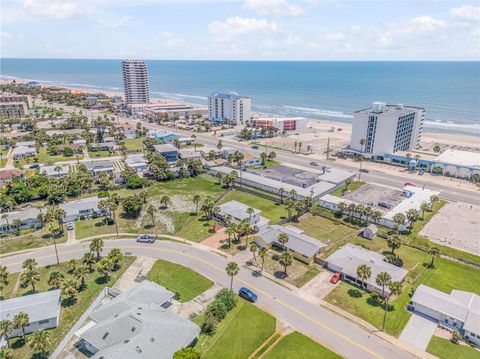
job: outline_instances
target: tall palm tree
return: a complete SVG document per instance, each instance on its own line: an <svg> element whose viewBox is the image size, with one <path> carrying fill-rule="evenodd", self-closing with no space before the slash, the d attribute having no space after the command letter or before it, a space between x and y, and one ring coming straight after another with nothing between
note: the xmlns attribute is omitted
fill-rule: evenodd
<svg viewBox="0 0 480 359"><path fill-rule="evenodd" d="M249 216L248 221L248 223L251 223L251 218L255 211L252 207L248 207L246 210L246 212Z"/></svg>
<svg viewBox="0 0 480 359"><path fill-rule="evenodd" d="M237 275L239 271L239 267L237 263L235 262L230 262L227 264L226 271L227 274L230 278L230 291L232 291L233 287L233 277Z"/></svg>
<svg viewBox="0 0 480 359"><path fill-rule="evenodd" d="M280 244L281 242L283 249L283 251L286 251L286 243L288 242L289 238L288 234L282 232L282 233L279 234L277 239Z"/></svg>
<svg viewBox="0 0 480 359"><path fill-rule="evenodd" d="M88 266L89 271L92 272L92 266L96 261L95 255L92 252L88 252L84 254L83 259L83 263Z"/></svg>
<svg viewBox="0 0 480 359"><path fill-rule="evenodd" d="M195 194L192 199L192 200L195 205L195 214L198 214L198 209L201 197L200 195L196 194Z"/></svg>
<svg viewBox="0 0 480 359"><path fill-rule="evenodd" d="M146 191L142 189L138 195L139 195L139 199L140 197L145 205L147 202L148 196Z"/></svg>
<svg viewBox="0 0 480 359"><path fill-rule="evenodd" d="M0 322L0 337L5 337L6 343L8 348L10 348L9 337L10 335L13 331L13 325L11 321L7 320L3 320L1 321Z"/></svg>
<svg viewBox="0 0 480 359"><path fill-rule="evenodd" d="M358 279L359 277L362 282L362 289L364 290L366 289L365 282L367 280L371 277L371 268L368 266L364 264L361 265L357 267L357 273Z"/></svg>
<svg viewBox="0 0 480 359"><path fill-rule="evenodd" d="M152 223L152 227L156 226L155 225L155 216L156 210L155 206L151 205L149 205L146 211L147 214L151 217Z"/></svg>
<svg viewBox="0 0 480 359"><path fill-rule="evenodd" d="M280 255L279 262L282 266L283 264L284 270L284 275L287 276L287 267L291 265L293 261L293 257L291 253L286 251L285 251Z"/></svg>
<svg viewBox="0 0 480 359"><path fill-rule="evenodd" d="M58 289L64 279L64 274L58 271L54 271L49 274L48 283L49 285L57 288Z"/></svg>
<svg viewBox="0 0 480 359"><path fill-rule="evenodd" d="M3 291L8 285L10 281L9 278L9 273L6 266L0 265L0 293L3 293Z"/></svg>
<svg viewBox="0 0 480 359"><path fill-rule="evenodd" d="M160 203L162 207L162 208L166 209L172 202L169 196L165 195L163 195L160 199Z"/></svg>
<svg viewBox="0 0 480 359"><path fill-rule="evenodd" d="M21 311L14 316L13 321L13 327L16 329L21 329L22 333L22 338L25 344L26 340L25 332L25 328L29 323L29 317L27 313Z"/></svg>
<svg viewBox="0 0 480 359"><path fill-rule="evenodd" d="M439 201L439 197L437 195L433 195L430 197L430 201L431 205L430 210L432 210L434 205Z"/></svg>
<svg viewBox="0 0 480 359"><path fill-rule="evenodd" d="M384 305L384 316L381 330L383 331L385 325L388 307L388 302L391 296L397 296L401 294L402 290L402 286L401 282L391 281L388 286L390 291L389 295L385 298Z"/></svg>
<svg viewBox="0 0 480 359"><path fill-rule="evenodd" d="M62 282L61 287L61 291L63 298L72 301L77 293L78 282L73 278L67 278Z"/></svg>
<svg viewBox="0 0 480 359"><path fill-rule="evenodd" d="M280 188L278 191L280 196L281 204L283 204L283 199L286 192L284 188Z"/></svg>
<svg viewBox="0 0 480 359"><path fill-rule="evenodd" d="M25 271L25 269L33 269L37 267L38 265L37 261L33 258L28 258L22 263L22 267Z"/></svg>
<svg viewBox="0 0 480 359"><path fill-rule="evenodd" d="M89 272L89 269L85 266L81 266L77 268L74 273L74 276L76 280L80 281L80 288L84 289L86 285L85 280Z"/></svg>
<svg viewBox="0 0 480 359"><path fill-rule="evenodd" d="M382 287L382 298L385 298L385 288L390 282L392 278L391 277L388 272L382 272L378 274L376 278L376 284Z"/></svg>
<svg viewBox="0 0 480 359"><path fill-rule="evenodd" d="M401 239L399 236L393 235L395 236L390 236L387 240L387 244L390 249L391 249L393 255L394 253L395 255L395 250L401 247Z"/></svg>
<svg viewBox="0 0 480 359"><path fill-rule="evenodd" d="M28 343L31 349L35 352L39 352L45 354L50 344L51 336L50 332L44 330L40 330L40 331L33 332L29 337L28 339Z"/></svg>
<svg viewBox="0 0 480 359"><path fill-rule="evenodd" d="M104 244L103 239L99 238L94 238L90 243L90 247L89 245L90 252L96 252L96 260L99 261L101 256L100 256L102 249L103 251Z"/></svg>
<svg viewBox="0 0 480 359"><path fill-rule="evenodd" d="M109 277L109 274L112 270L112 265L111 261L107 258L104 258L98 262L96 266L98 272L108 281Z"/></svg>
<svg viewBox="0 0 480 359"><path fill-rule="evenodd" d="M256 255L258 248L257 244L255 242L251 242L249 248L250 251L253 255L255 263L256 261L257 263Z"/></svg>
<svg viewBox="0 0 480 359"><path fill-rule="evenodd" d="M265 262L265 259L268 253L268 249L265 247L261 247L260 249L259 247L258 254L259 256L262 260L261 268L260 271L263 271L264 266Z"/></svg>
<svg viewBox="0 0 480 359"><path fill-rule="evenodd" d="M440 254L440 252L439 248L435 247L431 247L428 251L428 254L432 255L431 256L431 261L429 265L430 268L433 268L434 264L434 261L436 257Z"/></svg>

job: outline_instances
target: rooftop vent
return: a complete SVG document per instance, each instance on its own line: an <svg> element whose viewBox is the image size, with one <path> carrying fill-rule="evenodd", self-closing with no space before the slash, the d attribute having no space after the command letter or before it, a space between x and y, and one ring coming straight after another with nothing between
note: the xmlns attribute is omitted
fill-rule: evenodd
<svg viewBox="0 0 480 359"><path fill-rule="evenodd" d="M102 340L105 340L108 336L109 335L108 328L102 337Z"/></svg>
<svg viewBox="0 0 480 359"><path fill-rule="evenodd" d="M374 258L370 258L370 263L375 263L375 259Z"/></svg>
<svg viewBox="0 0 480 359"><path fill-rule="evenodd" d="M136 328L134 325L131 329L132 333L133 332L137 329Z"/></svg>
<svg viewBox="0 0 480 359"><path fill-rule="evenodd" d="M150 342L154 343L152 342L154 342L154 338L152 336L150 339Z"/></svg>
<svg viewBox="0 0 480 359"><path fill-rule="evenodd" d="M136 351L139 353L143 352L142 351L140 347L138 346L136 346Z"/></svg>

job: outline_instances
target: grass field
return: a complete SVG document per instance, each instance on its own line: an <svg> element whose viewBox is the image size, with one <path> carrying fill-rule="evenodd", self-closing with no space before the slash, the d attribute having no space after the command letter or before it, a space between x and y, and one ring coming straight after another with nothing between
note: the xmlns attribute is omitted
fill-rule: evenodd
<svg viewBox="0 0 480 359"><path fill-rule="evenodd" d="M30 235L17 239L10 236L0 239L0 254L4 254L13 252L21 250L32 249L36 248L50 245L54 244L53 237L45 230L40 230L42 231L35 232ZM66 242L67 236L66 230L62 237L56 238L56 243L58 244Z"/></svg>
<svg viewBox="0 0 480 359"><path fill-rule="evenodd" d="M276 323L275 318L251 304L239 298L238 304L217 327L214 335L210 336L200 334L194 348L202 353L202 359L221 359L226 358L227 353L229 359L246 359L268 338L274 333ZM201 316L196 318L197 323L201 323Z"/></svg>
<svg viewBox="0 0 480 359"><path fill-rule="evenodd" d="M42 164L52 165L57 162L62 161L73 161L83 159L83 153L76 153L72 156L67 157L61 154L57 155L52 155L48 154L46 148L41 148L37 155L20 160L14 161L15 167L19 168L25 165L31 164L35 163L34 158L39 158L37 163Z"/></svg>
<svg viewBox="0 0 480 359"><path fill-rule="evenodd" d="M476 359L480 358L480 351L474 348L468 346L456 344L447 339L433 336L430 341L426 351L442 359L449 359L453 358L458 359Z"/></svg>
<svg viewBox="0 0 480 359"><path fill-rule="evenodd" d="M213 282L205 277L190 269L180 265L170 262L161 260L157 260L147 276L147 279L163 286L177 295L177 299L181 302L189 301L213 286Z"/></svg>
<svg viewBox="0 0 480 359"><path fill-rule="evenodd" d="M237 190L230 190L224 197L220 203L225 203L229 201L234 200L241 202L251 207L263 211L260 215L269 219L271 224L276 223L283 219L287 217L287 211L284 206L263 198L244 192Z"/></svg>
<svg viewBox="0 0 480 359"><path fill-rule="evenodd" d="M356 190L365 184L365 182L361 181L354 181L349 184L348 189L351 193L352 192ZM329 194L336 196L341 197L342 197L347 189L347 186L345 185L338 188L334 191Z"/></svg>
<svg viewBox="0 0 480 359"><path fill-rule="evenodd" d="M100 150L98 151L88 151L88 153L89 157L94 158L99 158L115 156L120 155L115 151L111 152L107 150Z"/></svg>
<svg viewBox="0 0 480 359"><path fill-rule="evenodd" d="M76 301L70 305L62 304L62 308L60 320L60 325L56 328L49 331L51 334L51 342L49 348L50 353L54 349L67 333L73 325L80 317L105 286L112 286L133 261L136 257L124 257L121 263L121 268L112 274L107 283L97 272L93 272L86 277L86 288L78 293ZM64 273L68 276L66 263L61 263L59 266L55 265L38 268L42 279L37 286L39 291L45 291L51 289L47 282L49 273L53 271L59 271ZM21 338L15 338L11 340L12 347L15 348L14 353L14 358L21 359L31 358L32 353L28 345L24 345ZM20 288L16 296L29 294L31 288Z"/></svg>
<svg viewBox="0 0 480 359"><path fill-rule="evenodd" d="M126 139L125 141L125 145L128 151L129 150L143 150L143 142L144 138L133 138L131 139Z"/></svg>
<svg viewBox="0 0 480 359"><path fill-rule="evenodd" d="M289 358L304 359L318 358L327 359L340 359L341 357L310 338L298 332L294 332L282 338L271 350L267 352L263 359L291 359Z"/></svg>
<svg viewBox="0 0 480 359"><path fill-rule="evenodd" d="M95 219L75 222L75 231L76 239L81 239L94 236L108 234L116 234L115 224L104 224L102 217ZM126 233L137 233L139 229L135 227L135 219L126 218L122 215L123 211L123 207L119 206L116 211L116 216L118 228L119 233L123 232Z"/></svg>

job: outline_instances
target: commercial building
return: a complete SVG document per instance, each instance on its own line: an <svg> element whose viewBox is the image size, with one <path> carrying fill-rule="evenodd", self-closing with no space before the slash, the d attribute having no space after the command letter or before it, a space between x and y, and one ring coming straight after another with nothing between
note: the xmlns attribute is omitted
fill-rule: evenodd
<svg viewBox="0 0 480 359"><path fill-rule="evenodd" d="M473 343L477 346L480 346L480 297L474 293L457 290L452 290L450 294L435 289L422 284L416 289L411 301L411 306L414 312L428 317L435 321L440 325L451 330L457 330L465 340Z"/></svg>
<svg viewBox="0 0 480 359"><path fill-rule="evenodd" d="M160 145L155 145L153 146L155 153L162 155L169 162L173 162L177 161L179 152L178 153L178 149L174 146L170 144L162 144Z"/></svg>
<svg viewBox="0 0 480 359"><path fill-rule="evenodd" d="M208 98L208 117L210 121L218 123L226 122L235 125L243 125L250 120L251 110L251 101L250 97L240 96L236 92L231 92L227 94L221 93L212 93Z"/></svg>
<svg viewBox="0 0 480 359"><path fill-rule="evenodd" d="M122 68L124 91L125 101L125 105L136 104L144 104L149 102L149 85L147 65L144 61L132 60L124 60L122 63Z"/></svg>
<svg viewBox="0 0 480 359"><path fill-rule="evenodd" d="M39 214L42 212L38 209L33 207L29 207L29 208L18 211L3 213L0 214L0 233L3 234L3 233L16 232L17 230L21 230L39 228L43 226L43 222L39 218Z"/></svg>
<svg viewBox="0 0 480 359"><path fill-rule="evenodd" d="M54 328L58 326L60 318L61 304L61 291L58 289L48 291L29 295L22 296L0 301L0 321L7 320L11 321L18 313L23 312L27 314L30 322L25 327L25 335L40 330L44 330ZM22 329L14 329L9 337L16 337L22 335ZM0 340L0 347L4 347L6 342L3 336Z"/></svg>
<svg viewBox="0 0 480 359"><path fill-rule="evenodd" d="M378 253L350 243L348 243L329 256L325 261L329 270L342 273L342 278L357 285L362 286L362 281L357 274L357 268L361 265L367 265L371 270L371 275L368 279L364 280L364 285L367 290L376 292L382 296L383 288L376 283L376 278L379 273L384 272L388 273L391 277L392 281L402 282L408 273L408 271L385 261L385 257ZM385 295L389 295L389 289L385 288Z"/></svg>
<svg viewBox="0 0 480 359"><path fill-rule="evenodd" d="M281 118L273 118L268 117L264 118L259 118L251 119L250 124L251 122L252 127L273 127L277 129L278 133L299 132L305 131L307 128L308 120L303 117Z"/></svg>
<svg viewBox="0 0 480 359"><path fill-rule="evenodd" d="M419 145L423 129L423 123L425 115L425 109L420 107L406 106L401 104L395 105L391 105L381 102L373 102L373 107L354 112L351 140L349 150L363 154L370 157L381 158L386 154L417 149ZM365 144L361 146L360 141L365 139Z"/></svg>
<svg viewBox="0 0 480 359"><path fill-rule="evenodd" d="M283 245L297 259L306 263L311 263L322 248L326 247L326 244L316 239L304 234L302 229L289 225L285 227L278 225L270 225L259 232L256 237L256 243L261 247L275 247L279 249L283 249ZM287 243L283 244L279 242L278 237L283 233L289 237Z"/></svg>
<svg viewBox="0 0 480 359"><path fill-rule="evenodd" d="M133 288L121 293L92 312L89 317L89 321L79 330L75 333L80 339L78 345L90 354L92 359L129 359L133 358L156 359L171 359L175 352L192 344L200 332L200 328L194 323L167 310L175 294L161 286L149 281L144 281Z"/></svg>
<svg viewBox="0 0 480 359"><path fill-rule="evenodd" d="M87 219L93 216L102 214L102 210L98 209L98 205L101 199L97 197L91 197L75 201L67 202L59 204L59 207L65 211L64 223L74 221L81 219Z"/></svg>
<svg viewBox="0 0 480 359"><path fill-rule="evenodd" d="M197 116L201 116L206 115L208 111L205 107L198 106L186 103L178 102L167 102L163 103L156 103L145 105L140 105L138 104L129 106L130 112L134 115L139 115L141 114L145 117L149 117L166 115L169 119L172 118L184 118L187 116L192 117Z"/></svg>
<svg viewBox="0 0 480 359"><path fill-rule="evenodd" d="M0 96L0 117L7 118L18 118L23 117L27 114L29 109L31 106L31 99L29 96L17 95L11 95L5 94Z"/></svg>

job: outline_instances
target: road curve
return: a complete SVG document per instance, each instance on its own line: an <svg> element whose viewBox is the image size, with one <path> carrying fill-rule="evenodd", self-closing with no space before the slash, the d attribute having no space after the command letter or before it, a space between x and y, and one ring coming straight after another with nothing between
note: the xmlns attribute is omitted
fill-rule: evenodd
<svg viewBox="0 0 480 359"><path fill-rule="evenodd" d="M345 357L358 359L369 358L415 358L416 356L397 346L377 336L349 321L321 307L306 301L287 289L259 275L255 275L249 270L242 268L235 278L234 286L237 291L240 286L246 286L254 290L260 296L257 305L277 318L289 324L297 330L315 339L327 347ZM118 240L106 240L104 250L107 251L115 247L120 248L125 254L163 259L186 266L202 274L223 286L229 286L229 280L225 273L227 259L197 247L172 241L158 241L154 244L145 244L137 243L132 239L122 239ZM8 270L12 272L20 271L22 262L27 258L35 257L41 267L55 262L55 256L53 247L49 247L0 259L1 264L7 266ZM75 244L58 246L60 261L66 261L73 258L79 258L88 250L89 242L80 242Z"/></svg>

